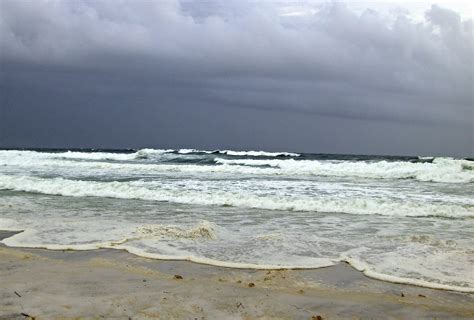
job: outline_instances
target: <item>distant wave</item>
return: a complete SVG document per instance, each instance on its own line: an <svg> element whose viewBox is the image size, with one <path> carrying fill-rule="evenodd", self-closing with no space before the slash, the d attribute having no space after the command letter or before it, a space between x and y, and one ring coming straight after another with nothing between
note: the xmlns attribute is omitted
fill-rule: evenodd
<svg viewBox="0 0 474 320"><path fill-rule="evenodd" d="M297 160L293 158L283 159L227 158L222 157L188 158L182 157L178 154L174 155L168 150L156 150L150 151L145 149L131 154L99 153L78 153L74 152L56 153L41 153L29 151L9 151L7 155L4 151L0 151L0 165L7 166L20 166L26 170L49 170L62 168L72 172L79 170L86 172L103 174L112 171L119 173L149 174L170 172L179 173L213 173L260 176L264 175L291 176L309 176L350 177L374 179L412 179L424 182L455 183L465 184L474 182L474 161L445 158L436 158L430 162L384 161ZM151 157L153 152L156 161L144 162L136 160ZM83 161L66 161L68 160L85 160Z"/></svg>
<svg viewBox="0 0 474 320"><path fill-rule="evenodd" d="M96 160L113 161L123 161L132 160L136 158L136 154L100 152L79 152L75 151L53 152L40 152L34 151L0 150L0 156L2 156L6 159L15 158L21 161L27 162L29 158L32 162L39 159L53 159L76 160L91 160L98 161Z"/></svg>
<svg viewBox="0 0 474 320"><path fill-rule="evenodd" d="M147 159L153 156L162 155L162 154L171 153L175 151L174 149L141 149L134 153L129 156L133 159Z"/></svg>
<svg viewBox="0 0 474 320"><path fill-rule="evenodd" d="M182 191L178 189L157 189L155 185L149 186L143 181L115 182L107 182L72 180L61 178L55 178L19 177L0 175L0 190L10 190L75 197L105 197L127 199L134 199L204 205L230 206L274 210L298 211L330 212L369 215L405 216L432 216L456 218L474 217L474 205L465 205L426 203L369 198L348 198L326 197L320 198L313 196L289 197L274 195L264 197L253 195L242 190L242 193L222 192L208 193L196 191Z"/></svg>
<svg viewBox="0 0 474 320"><path fill-rule="evenodd" d="M188 154L198 153L211 154L223 154L231 156L237 156L260 157L299 157L301 154L286 152L277 152L255 151L245 151L223 150L215 150L211 151L207 150L191 149L167 149L163 150L159 149L144 149L137 151L137 154L144 154L148 153L153 154L167 153Z"/></svg>
<svg viewBox="0 0 474 320"><path fill-rule="evenodd" d="M224 151L217 150L219 151L215 151L212 153L217 153L229 155L234 156L242 156L263 157L299 157L300 155L301 154L286 152L275 152L253 151L242 151L222 150Z"/></svg>
<svg viewBox="0 0 474 320"><path fill-rule="evenodd" d="M299 157L300 154L288 152L246 151L218 150L180 149L155 149L145 148L132 153L97 152L83 152L75 151L53 152L43 152L23 150L0 150L4 155L18 155L45 158L67 159L80 160L94 160L117 161L127 161L153 158L165 154L172 154L172 153L181 155L202 154L219 154L240 157Z"/></svg>

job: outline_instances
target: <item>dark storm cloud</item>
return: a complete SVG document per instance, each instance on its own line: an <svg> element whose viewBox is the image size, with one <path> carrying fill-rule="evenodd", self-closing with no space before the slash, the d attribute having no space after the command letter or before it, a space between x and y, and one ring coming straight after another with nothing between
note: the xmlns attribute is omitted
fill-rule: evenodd
<svg viewBox="0 0 474 320"><path fill-rule="evenodd" d="M323 152L472 154L473 94L472 20L463 21L457 12L433 5L426 13L424 22L413 21L403 10L390 18L371 9L358 14L342 3L309 4L314 11L309 15L287 16L280 14L281 2L205 1L18 1L4 0L0 3L1 95L2 111L0 144L36 146L126 146L159 145L197 147L276 148ZM36 122L30 129L24 122ZM75 120L87 123L70 125Z"/></svg>

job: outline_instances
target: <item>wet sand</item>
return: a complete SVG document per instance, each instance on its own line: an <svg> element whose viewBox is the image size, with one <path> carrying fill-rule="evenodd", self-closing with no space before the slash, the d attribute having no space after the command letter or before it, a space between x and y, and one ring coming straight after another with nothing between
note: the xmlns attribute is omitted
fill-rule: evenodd
<svg viewBox="0 0 474 320"><path fill-rule="evenodd" d="M31 316L37 319L103 318L126 319L321 319L405 319L474 319L474 295L391 283L370 279L346 264L316 270L286 270L276 271L232 269L198 264L184 261L165 261L142 258L123 251L106 249L87 251L54 251L42 249L10 248L0 244L0 319L26 319ZM0 231L0 239L11 236L12 232Z"/></svg>

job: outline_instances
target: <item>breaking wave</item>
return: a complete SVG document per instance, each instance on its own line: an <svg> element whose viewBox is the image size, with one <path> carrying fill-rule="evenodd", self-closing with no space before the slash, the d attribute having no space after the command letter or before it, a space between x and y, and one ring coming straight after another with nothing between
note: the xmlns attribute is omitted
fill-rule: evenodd
<svg viewBox="0 0 474 320"><path fill-rule="evenodd" d="M282 174L295 175L300 175L305 174L309 175L330 176L345 177L349 176L361 178L386 179L415 179L420 181L433 182L456 183L469 183L474 181L474 162L463 160L458 160L443 158L435 158L432 163L418 163L394 161L379 161L375 162L353 161L330 161L308 160L296 160L290 159L286 160L274 159L265 160L259 159L231 159L215 158L215 162L218 164L226 165L268 168L277 168L281 170Z"/></svg>
<svg viewBox="0 0 474 320"><path fill-rule="evenodd" d="M248 157L299 157L300 154L288 152L277 152L255 151L245 151L223 150L217 150L209 151L211 150L188 149L142 149L130 155L138 159L142 159L146 158L150 156L158 155L166 153L172 153L185 155L192 154L219 154L231 156Z"/></svg>
<svg viewBox="0 0 474 320"><path fill-rule="evenodd" d="M260 196L244 190L239 193L219 191L209 193L196 190L188 190L161 188L155 184L148 184L142 181L114 182L85 181L60 178L19 177L0 175L0 190L9 190L38 193L76 197L104 197L126 199L135 199L190 204L217 206L228 206L274 210L348 213L352 214L398 216L432 216L456 218L474 217L474 206L469 204L464 205L440 203L425 203L417 201L400 201L378 198L349 198L331 197L274 195Z"/></svg>
<svg viewBox="0 0 474 320"><path fill-rule="evenodd" d="M212 153L227 154L225 155L238 156L242 156L261 157L299 157L300 155L301 154L286 152L275 152L253 151L240 151L224 150L222 151L215 151Z"/></svg>

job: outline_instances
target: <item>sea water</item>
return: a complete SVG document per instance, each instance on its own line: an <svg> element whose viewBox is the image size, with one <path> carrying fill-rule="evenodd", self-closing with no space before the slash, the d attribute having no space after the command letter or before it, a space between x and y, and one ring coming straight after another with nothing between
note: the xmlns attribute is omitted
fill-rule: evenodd
<svg viewBox="0 0 474 320"><path fill-rule="evenodd" d="M333 265L345 261L369 276L384 280L474 293L474 162L465 159L334 155L278 152L217 150L211 151L189 149L171 150L142 149L109 151L77 150L0 150L0 229L24 231L1 241L8 246L37 247L80 250L103 248L125 249L134 254L159 259L179 259L239 268L315 268Z"/></svg>

